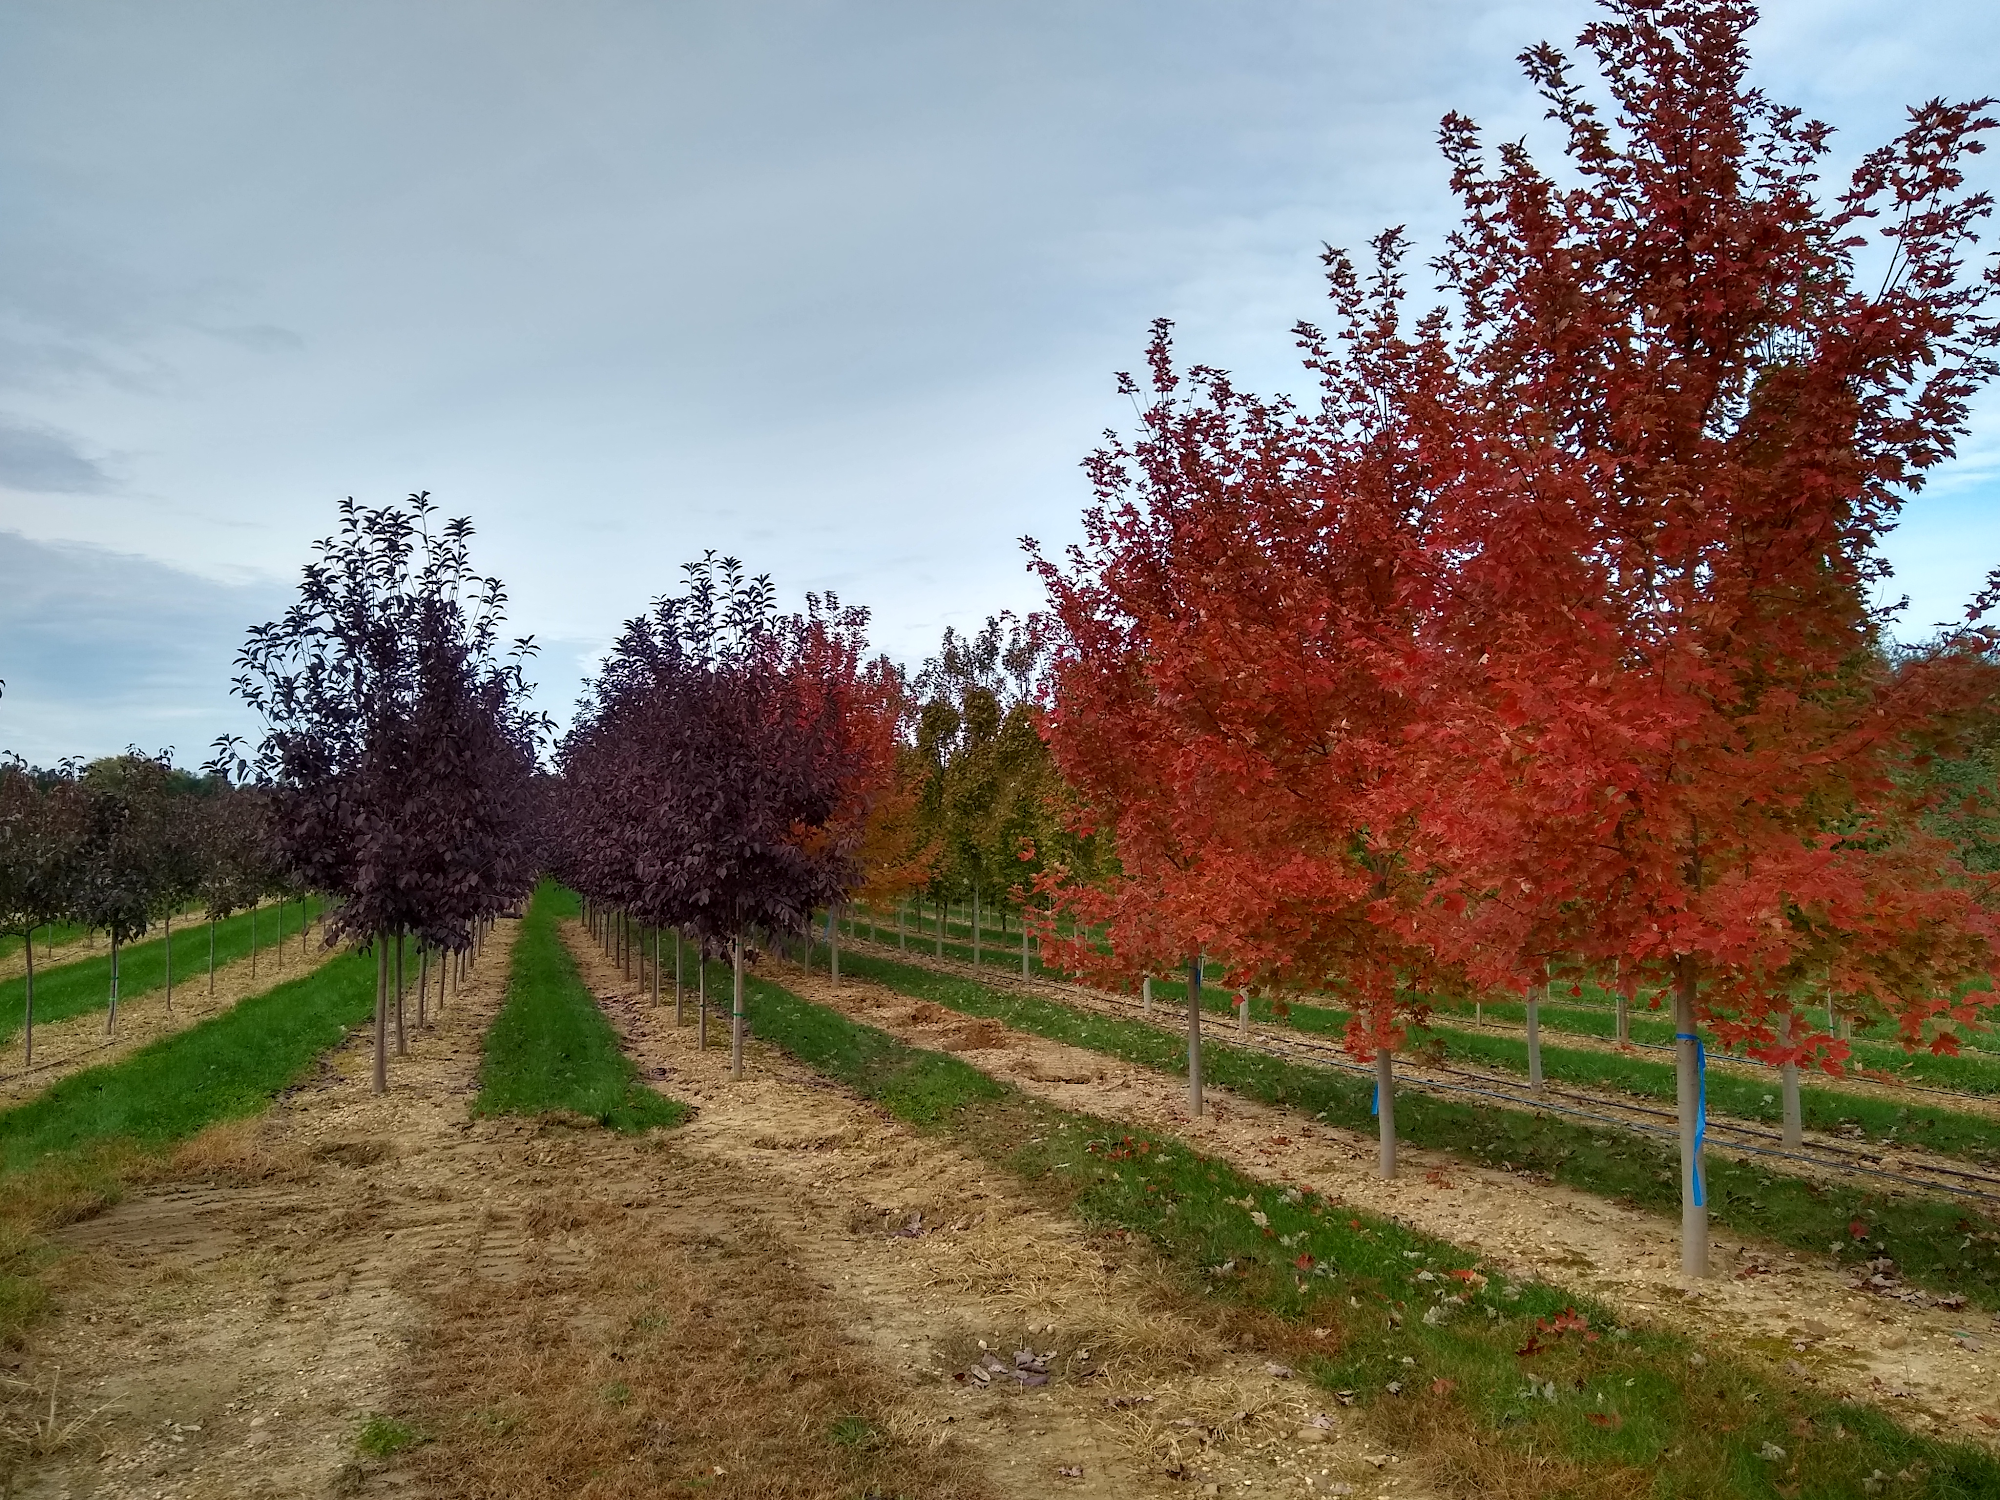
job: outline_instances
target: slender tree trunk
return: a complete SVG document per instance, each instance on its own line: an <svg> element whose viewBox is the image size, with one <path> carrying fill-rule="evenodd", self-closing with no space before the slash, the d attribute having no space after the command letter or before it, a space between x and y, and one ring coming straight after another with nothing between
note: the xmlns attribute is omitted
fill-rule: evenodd
<svg viewBox="0 0 2000 1500"><path fill-rule="evenodd" d="M1396 1176L1397 1154L1393 1054L1387 1046L1378 1047L1376 1058L1376 1110L1378 1117L1379 1148L1378 1153L1378 1175L1384 1179L1392 1179Z"/></svg>
<svg viewBox="0 0 2000 1500"><path fill-rule="evenodd" d="M1152 981L1150 976L1145 976L1142 980L1141 1002L1142 1006L1142 1015L1149 1015L1152 1001Z"/></svg>
<svg viewBox="0 0 2000 1500"><path fill-rule="evenodd" d="M706 957L704 948L698 949L697 957L698 982L697 1013L697 1040L698 1050L705 1051L708 1014L706 999Z"/></svg>
<svg viewBox="0 0 2000 1500"><path fill-rule="evenodd" d="M1188 963L1187 1012L1189 1102L1191 1116L1198 1117L1203 1113L1201 1051L1201 997L1202 969L1201 960L1198 955Z"/></svg>
<svg viewBox="0 0 2000 1500"><path fill-rule="evenodd" d="M744 1021L744 996L745 992L743 942L739 932L735 937L732 947L733 975L733 1003L731 1037L731 1079L740 1081L743 1077Z"/></svg>
<svg viewBox="0 0 2000 1500"><path fill-rule="evenodd" d="M24 1071L32 1066L34 1032L33 991L33 973L32 928L24 945L26 967L25 975L24 1050Z"/></svg>
<svg viewBox="0 0 2000 1500"><path fill-rule="evenodd" d="M975 880L972 891L972 944L973 964L975 968L980 967L981 957L981 923L980 888Z"/></svg>
<svg viewBox="0 0 2000 1500"><path fill-rule="evenodd" d="M1025 919L1025 907L1021 927L1021 963L1022 975L1024 979L1030 978L1030 942L1028 925Z"/></svg>
<svg viewBox="0 0 2000 1500"><path fill-rule="evenodd" d="M1251 1035L1250 996L1246 990L1240 994L1236 1007L1239 1035L1247 1040Z"/></svg>
<svg viewBox="0 0 2000 1500"><path fill-rule="evenodd" d="M394 958L396 1051L398 1056L407 1055L407 1041L404 1012L404 931L399 927L397 932Z"/></svg>
<svg viewBox="0 0 2000 1500"><path fill-rule="evenodd" d="M936 911L935 956L940 960L944 955L945 929L949 910L947 902L935 902Z"/></svg>
<svg viewBox="0 0 2000 1500"><path fill-rule="evenodd" d="M173 1012L172 993L171 912L164 917L165 934L164 945L165 979L165 1009L170 1016Z"/></svg>
<svg viewBox="0 0 2000 1500"><path fill-rule="evenodd" d="M214 990L216 922L212 917L209 922L208 981L208 993L212 997Z"/></svg>
<svg viewBox="0 0 2000 1500"><path fill-rule="evenodd" d="M1796 1061L1784 1063L1781 1070L1783 1127L1782 1132L1782 1145L1790 1150L1802 1147L1802 1112L1799 1071ZM1789 1044L1797 1040L1797 1014L1788 1014L1785 1029L1785 1040Z"/></svg>
<svg viewBox="0 0 2000 1500"><path fill-rule="evenodd" d="M379 1095L386 1093L387 1053L387 995L389 979L388 964L388 942L386 932L377 932L375 939L377 958L377 987L374 1023L373 1092Z"/></svg>
<svg viewBox="0 0 2000 1500"><path fill-rule="evenodd" d="M683 979L683 952L682 931L678 926L676 930L675 951L676 967L674 992L676 1011L675 1019L676 1025L684 1024Z"/></svg>
<svg viewBox="0 0 2000 1500"><path fill-rule="evenodd" d="M110 937L110 977L109 1000L106 1029L107 1035L115 1034L119 988L119 974L120 942L115 932Z"/></svg>
<svg viewBox="0 0 2000 1500"><path fill-rule="evenodd" d="M660 1005L661 981L660 967L661 953L661 935L660 930L656 925L653 932L652 977L652 1004L655 1009Z"/></svg>
<svg viewBox="0 0 2000 1500"><path fill-rule="evenodd" d="M1616 1041L1620 1046L1630 1045L1630 1022L1629 999L1621 989L1616 995Z"/></svg>
<svg viewBox="0 0 2000 1500"><path fill-rule="evenodd" d="M1682 1201L1682 1270L1687 1277L1705 1277L1710 1274L1709 1233L1702 1151L1705 1129L1701 1047L1695 1030L1698 977L1697 960L1691 955L1677 959L1674 994L1675 1041Z"/></svg>
<svg viewBox="0 0 2000 1500"><path fill-rule="evenodd" d="M839 908L837 904L830 910L828 927L830 951L830 976L833 989L837 994L840 980L840 975L837 916Z"/></svg>
<svg viewBox="0 0 2000 1500"><path fill-rule="evenodd" d="M257 958L258 952L256 922L256 905L254 901L250 911L250 931L252 939L252 947L251 952L252 968L251 973L254 982L257 974Z"/></svg>
<svg viewBox="0 0 2000 1500"><path fill-rule="evenodd" d="M906 924L908 905L907 898L899 899L898 918L898 943L899 951L907 952L907 935Z"/></svg>
<svg viewBox="0 0 2000 1500"><path fill-rule="evenodd" d="M424 944L419 947L420 963L420 979L418 997L418 1024L421 1029L427 1024L428 996L429 946Z"/></svg>
<svg viewBox="0 0 2000 1500"><path fill-rule="evenodd" d="M1546 981L1542 985L1530 988L1526 1000L1526 1038L1528 1058L1528 1080L1531 1088L1540 1091L1544 1086L1539 1025L1540 998L1546 995L1548 987Z"/></svg>
<svg viewBox="0 0 2000 1500"><path fill-rule="evenodd" d="M282 899L274 904L274 918L277 923L277 932L274 942L274 957L277 968L282 972L285 943L282 924L282 918L286 903Z"/></svg>

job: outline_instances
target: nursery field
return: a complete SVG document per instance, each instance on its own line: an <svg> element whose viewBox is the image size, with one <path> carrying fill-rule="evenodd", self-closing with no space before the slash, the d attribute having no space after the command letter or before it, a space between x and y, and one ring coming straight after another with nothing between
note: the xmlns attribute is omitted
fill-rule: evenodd
<svg viewBox="0 0 2000 1500"><path fill-rule="evenodd" d="M1471 1117L1513 1160L1469 1148L1462 1115L1407 1109L1411 1153L1395 1182L1373 1176L1365 1090L1323 1067L1246 1048L1218 1025L1207 1113L1190 1120L1166 1031L1048 983L924 962L865 941L842 954L842 978L756 953L743 992L751 1031L743 1079L729 1078L729 967L663 956L582 919L573 896L547 884L409 1037L382 1096L368 1087L373 963L348 953L104 1066L72 1074L0 1118L8 1494L1011 1495L1979 1495L2000 1491L2000 1416L1991 1361L2000 1296L1973 1263L1922 1262L1914 1238L1940 1229L1921 1196L1850 1201L1832 1184L1716 1174L1723 1278L1692 1288L1678 1277L1663 1190L1601 1177L1620 1153L1534 1122ZM1904 1274L1873 1288L1859 1252L1811 1254L1812 1215L1866 1214Z"/></svg>

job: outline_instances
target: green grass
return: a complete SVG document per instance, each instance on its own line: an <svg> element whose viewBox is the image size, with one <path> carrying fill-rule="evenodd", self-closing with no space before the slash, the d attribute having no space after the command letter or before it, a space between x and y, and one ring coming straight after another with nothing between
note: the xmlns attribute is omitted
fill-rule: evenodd
<svg viewBox="0 0 2000 1500"><path fill-rule="evenodd" d="M1674 1335L1622 1327L1608 1310L1545 1285L1486 1279L1468 1251L1308 1192L1261 1183L1179 1142L1033 1100L955 1057L915 1048L765 981L750 983L758 1034L918 1127L942 1131L1009 1171L1043 1200L1103 1229L1144 1237L1158 1248L1190 1287L1331 1335L1301 1372L1360 1403L1388 1437L1420 1446L1432 1427L1474 1421L1490 1443L1554 1457L1580 1476L1600 1476L1648 1496L1860 1496L1871 1472L1910 1473L1896 1493L1958 1498L2000 1493L2000 1463L1979 1450L1921 1439L1877 1412L1787 1387L1727 1356L1693 1365L1694 1345ZM1782 1463L1759 1457L1769 1444L1786 1451Z"/></svg>
<svg viewBox="0 0 2000 1500"><path fill-rule="evenodd" d="M37 964L34 983L34 1013L37 1026L108 1007L111 956L107 950L45 969ZM268 973L274 982L299 966L299 918L295 902L283 908L266 908L256 912L256 934L261 976L266 958L272 963ZM167 944L164 936L122 946L120 952L120 999L122 1004L164 988L167 972ZM208 925L196 919L177 926L172 939L172 965L176 990L205 986L209 951ZM216 924L215 960L218 967L249 955L251 946L251 914L246 912ZM20 1032L25 1014L26 974L0 983L0 1043ZM282 967L272 951L281 909L288 945ZM317 935L306 938L309 951L319 940ZM316 915L322 903L314 899L310 907Z"/></svg>
<svg viewBox="0 0 2000 1500"><path fill-rule="evenodd" d="M200 1024L150 1044L127 1057L59 1080L33 1101L0 1114L0 1173L14 1173L53 1155L81 1151L101 1143L126 1140L146 1148L173 1144L215 1122L254 1114L308 1069L315 1059L373 1013L374 963L363 955L347 953L305 977L278 986Z"/></svg>
<svg viewBox="0 0 2000 1500"><path fill-rule="evenodd" d="M1889 1255L1907 1280L1934 1291L1960 1294L1988 1309L2000 1309L2000 1223L1972 1205L1908 1195L1892 1199L1860 1187L1822 1184L1711 1153L1705 1158L1710 1212L1716 1223L1822 1258L1835 1254L1851 1263L1870 1255ZM1679 1213L1678 1174L1673 1143L1544 1113L1410 1089L1398 1094L1397 1122L1400 1139L1417 1146L1452 1151L1483 1165L1536 1174L1558 1183L1666 1214ZM1102 1015L900 962L855 955L843 969L911 996L1166 1073L1185 1074L1185 1042L1144 1022ZM1371 1079L1232 1046L1213 1034L1204 1039L1203 1068L1208 1082L1363 1133L1373 1132Z"/></svg>
<svg viewBox="0 0 2000 1500"><path fill-rule="evenodd" d="M374 1416L363 1423L356 1435L356 1446L362 1452L378 1459L386 1459L429 1439L406 1423L390 1417Z"/></svg>
<svg viewBox="0 0 2000 1500"><path fill-rule="evenodd" d="M38 927L34 933L38 954L44 951L46 945L67 945L84 936L87 929L80 924L68 922L60 922L55 924ZM20 951L24 940L17 934L0 936L0 959L8 958Z"/></svg>
<svg viewBox="0 0 2000 1500"><path fill-rule="evenodd" d="M559 919L577 914L576 897L545 881L531 902L512 954L506 1003L487 1034L476 1113L530 1115L566 1112L594 1119L604 1125L627 1132L678 1125L688 1117L689 1107L647 1088L620 1048L617 1036L584 983L559 933Z"/></svg>
<svg viewBox="0 0 2000 1500"><path fill-rule="evenodd" d="M2000 1095L2000 1048L1969 1047L1958 1057L1906 1052L1898 1044L1861 1038L1852 1040L1852 1065L1901 1081L1988 1095ZM1592 990L1599 1001L1554 999L1541 1007L1541 1022L1545 1035L1560 1032L1612 1041L1617 1033L1610 995ZM989 927L980 957L998 972L1019 973L1019 928L1002 938ZM1655 1019L1644 1006L1634 1008L1629 1019L1629 1037L1636 1043L1664 1046L1672 1043L1672 1021ZM1341 1031L1346 1013L1336 1008L1292 1001L1290 1023L1302 1029ZM945 957L971 961L970 922L955 917L946 927ZM1521 1001L1485 1001L1482 1012L1486 1021L1524 1027L1526 1006ZM1220 1014L1232 1011L1237 992L1221 987L1217 965L1208 965L1210 988L1204 992L1204 1009ZM921 934L913 922L908 934L909 951L924 957L936 954L935 924L927 913ZM1448 1020L1438 1031L1470 1035L1448 1024L1449 1019L1470 1019L1475 1014L1472 1002L1440 1002L1436 1014ZM1162 975L1152 983L1156 1001L1184 1002L1185 983ZM1039 950L1030 954L1029 976L1067 982L1070 976L1042 964ZM1285 1025L1265 998L1252 997L1253 1019ZM878 941L896 942L893 911L884 927L878 912ZM1880 1133L1867 1117L1853 1117L1872 1133ZM1315 1015L1326 1018L1331 1025L1312 1025ZM2000 1025L2000 1011L1993 1011L1988 1021ZM823 948L823 922L815 929ZM1925 1139L1931 1149L1948 1149ZM1897 1121L1884 1117L1882 1128Z"/></svg>
<svg viewBox="0 0 2000 1500"><path fill-rule="evenodd" d="M1805 1127L1836 1134L1843 1126L1858 1126L1867 1137L2000 1166L2000 1128L1991 1120L1914 1100L1903 1103L1820 1087L1802 1079L1801 1108ZM1545 1037L1542 1048L1544 1076L1551 1080L1620 1091L1653 1102L1671 1104L1676 1096L1674 1067L1669 1061L1554 1046ZM1412 1040L1419 1048L1434 1037L1442 1044L1443 1056L1527 1076L1526 1038L1434 1023L1417 1031ZM1777 1072L1747 1078L1712 1067L1707 1077L1709 1107L1716 1114L1777 1126L1783 1119ZM1252 997L1251 1012L1255 1023L1337 1038L1345 1034L1347 1011L1299 1002L1287 1003L1283 1014L1266 998ZM1233 1018L1235 991L1204 991L1204 1012ZM1155 984L1155 998L1164 1004L1183 1005L1186 986Z"/></svg>

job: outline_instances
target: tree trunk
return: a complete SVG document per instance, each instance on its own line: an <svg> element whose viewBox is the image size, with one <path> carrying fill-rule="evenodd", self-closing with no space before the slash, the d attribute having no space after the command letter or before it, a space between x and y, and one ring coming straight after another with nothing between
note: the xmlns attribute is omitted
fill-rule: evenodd
<svg viewBox="0 0 2000 1500"><path fill-rule="evenodd" d="M106 1031L107 1035L115 1034L119 986L119 971L120 941L114 932L110 939L110 984Z"/></svg>
<svg viewBox="0 0 2000 1500"><path fill-rule="evenodd" d="M407 1041L404 1012L404 931L399 927L396 937L395 958L395 1019L397 1056L407 1055Z"/></svg>
<svg viewBox="0 0 2000 1500"><path fill-rule="evenodd" d="M660 930L656 925L653 932L652 975L652 1006L657 1009L660 1004L661 980L660 968L661 962L661 935Z"/></svg>
<svg viewBox="0 0 2000 1500"><path fill-rule="evenodd" d="M277 923L277 931L274 941L274 957L277 968L282 972L284 947L284 937L282 925L282 916L286 903L281 900L274 904L274 918Z"/></svg>
<svg viewBox="0 0 2000 1500"><path fill-rule="evenodd" d="M386 1093L387 1051L387 1024L388 956L387 934L378 932L375 939L377 955L377 988L374 1024L373 1092L379 1095Z"/></svg>
<svg viewBox="0 0 2000 1500"><path fill-rule="evenodd" d="M948 902L935 903L937 909L935 939L935 956L940 960L944 955L945 927L948 914Z"/></svg>
<svg viewBox="0 0 2000 1500"><path fill-rule="evenodd" d="M1250 997L1247 991L1240 993L1236 1006L1239 1035L1247 1040L1251 1035Z"/></svg>
<svg viewBox="0 0 2000 1500"><path fill-rule="evenodd" d="M907 952L907 917L908 903L907 899L899 899L898 920L898 943L899 951Z"/></svg>
<svg viewBox="0 0 2000 1500"><path fill-rule="evenodd" d="M1702 1048L1695 1030L1698 976L1697 959L1686 955L1677 961L1674 994L1675 1040L1682 1202L1682 1270L1687 1277L1709 1276L1709 1234L1702 1152L1705 1134L1705 1097Z"/></svg>
<svg viewBox="0 0 2000 1500"><path fill-rule="evenodd" d="M25 976L26 999L24 1017L24 1072L32 1065L33 1033L33 962L31 929L27 935L24 947L26 965Z"/></svg>
<svg viewBox="0 0 2000 1500"><path fill-rule="evenodd" d="M1395 1123L1395 1105L1393 1055L1388 1046L1378 1047L1376 1058L1376 1109L1379 1135L1378 1174L1382 1179L1393 1179L1396 1174L1397 1145Z"/></svg>
<svg viewBox="0 0 2000 1500"><path fill-rule="evenodd" d="M837 994L840 976L838 937L838 904L829 911L828 931L830 950L830 975L833 988Z"/></svg>
<svg viewBox="0 0 2000 1500"><path fill-rule="evenodd" d="M1526 1001L1526 1039L1528 1059L1528 1080L1531 1088L1540 1091L1544 1086L1539 1027L1539 997L1546 995L1548 986L1545 981L1541 986L1533 987L1528 991Z"/></svg>
<svg viewBox="0 0 2000 1500"><path fill-rule="evenodd" d="M429 945L425 944L419 947L420 963L420 979L418 997L418 1024L420 1028L426 1025L428 1008L428 973Z"/></svg>
<svg viewBox="0 0 2000 1500"><path fill-rule="evenodd" d="M676 930L675 953L676 964L675 987L676 1025L684 1024L683 977L683 934L678 926Z"/></svg>
<svg viewBox="0 0 2000 1500"><path fill-rule="evenodd" d="M706 957L704 948L697 951L698 985L697 1026L697 1038L698 1050L705 1051L706 1045L707 1018L706 991Z"/></svg>
<svg viewBox="0 0 2000 1500"><path fill-rule="evenodd" d="M981 925L980 890L976 881L972 891L972 959L975 969L981 965Z"/></svg>
<svg viewBox="0 0 2000 1500"><path fill-rule="evenodd" d="M257 943L256 920L256 905L254 901L250 911L250 931L252 939L251 959L252 963L251 975L254 982L257 974Z"/></svg>
<svg viewBox="0 0 2000 1500"><path fill-rule="evenodd" d="M1145 976L1142 980L1141 1000L1142 1008L1142 1015L1149 1015L1152 1001L1152 982L1150 976Z"/></svg>
<svg viewBox="0 0 2000 1500"><path fill-rule="evenodd" d="M1630 1045L1630 1024L1629 999L1621 988L1616 997L1616 1041L1620 1046Z"/></svg>
<svg viewBox="0 0 2000 1500"><path fill-rule="evenodd" d="M172 997L171 912L164 917L165 934L164 943L165 982L165 1009L170 1016L173 1011Z"/></svg>
<svg viewBox="0 0 2000 1500"><path fill-rule="evenodd" d="M209 922L208 985L208 992L211 997L214 991L215 954L215 941L216 923L212 917Z"/></svg>
<svg viewBox="0 0 2000 1500"><path fill-rule="evenodd" d="M732 952L733 970L733 1003L731 1037L731 1079L740 1081L743 1077L744 1021L744 963L742 935L738 933L734 939Z"/></svg>
<svg viewBox="0 0 2000 1500"><path fill-rule="evenodd" d="M1786 1149L1799 1149L1802 1145L1802 1108L1799 1090L1799 1069L1795 1060L1783 1065L1781 1070L1783 1123L1782 1132L1782 1144ZM1797 1014L1789 1014L1786 1021L1785 1038L1788 1044L1795 1042L1797 1033Z"/></svg>
<svg viewBox="0 0 2000 1500"><path fill-rule="evenodd" d="M1030 978L1030 943L1028 925L1025 919L1025 908L1021 928L1021 972L1024 979Z"/></svg>
<svg viewBox="0 0 2000 1500"><path fill-rule="evenodd" d="M1187 1016L1189 1096L1190 1115L1197 1118L1202 1114L1201 1025L1201 959L1197 957L1190 960L1188 966L1188 993Z"/></svg>

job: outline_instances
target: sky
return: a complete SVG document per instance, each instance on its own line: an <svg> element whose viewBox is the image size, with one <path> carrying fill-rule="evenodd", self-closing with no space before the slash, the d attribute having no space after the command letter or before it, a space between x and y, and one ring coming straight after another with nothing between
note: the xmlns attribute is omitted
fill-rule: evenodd
<svg viewBox="0 0 2000 1500"><path fill-rule="evenodd" d="M1321 309L1320 251L1401 223L1429 251L1453 211L1434 138L1446 109L1472 114L1493 139L1547 139L1514 56L1536 40L1569 41L1592 12L1583 1L935 0L568 0L299 0L10 0L0 11L0 746L39 763L139 746L198 762L216 735L256 730L228 687L246 627L277 615L342 495L379 505L420 489L476 524L475 562L507 581L512 631L538 637L541 703L560 718L612 635L709 547L772 575L787 606L811 589L870 607L878 645L911 663L993 611L1038 605L1018 539L1067 543L1089 494L1079 465L1107 429L1132 425L1113 373L1138 365L1151 319L1174 318L1181 352L1268 391L1303 387L1288 329ZM2000 7L1971 0L1785 0L1767 5L1753 41L1761 84L1839 127L1837 163L1894 133L1906 103L1999 87ZM2000 401L1986 399L1961 459L1911 509L1889 548L1916 627L1952 615L2000 555Z"/></svg>

